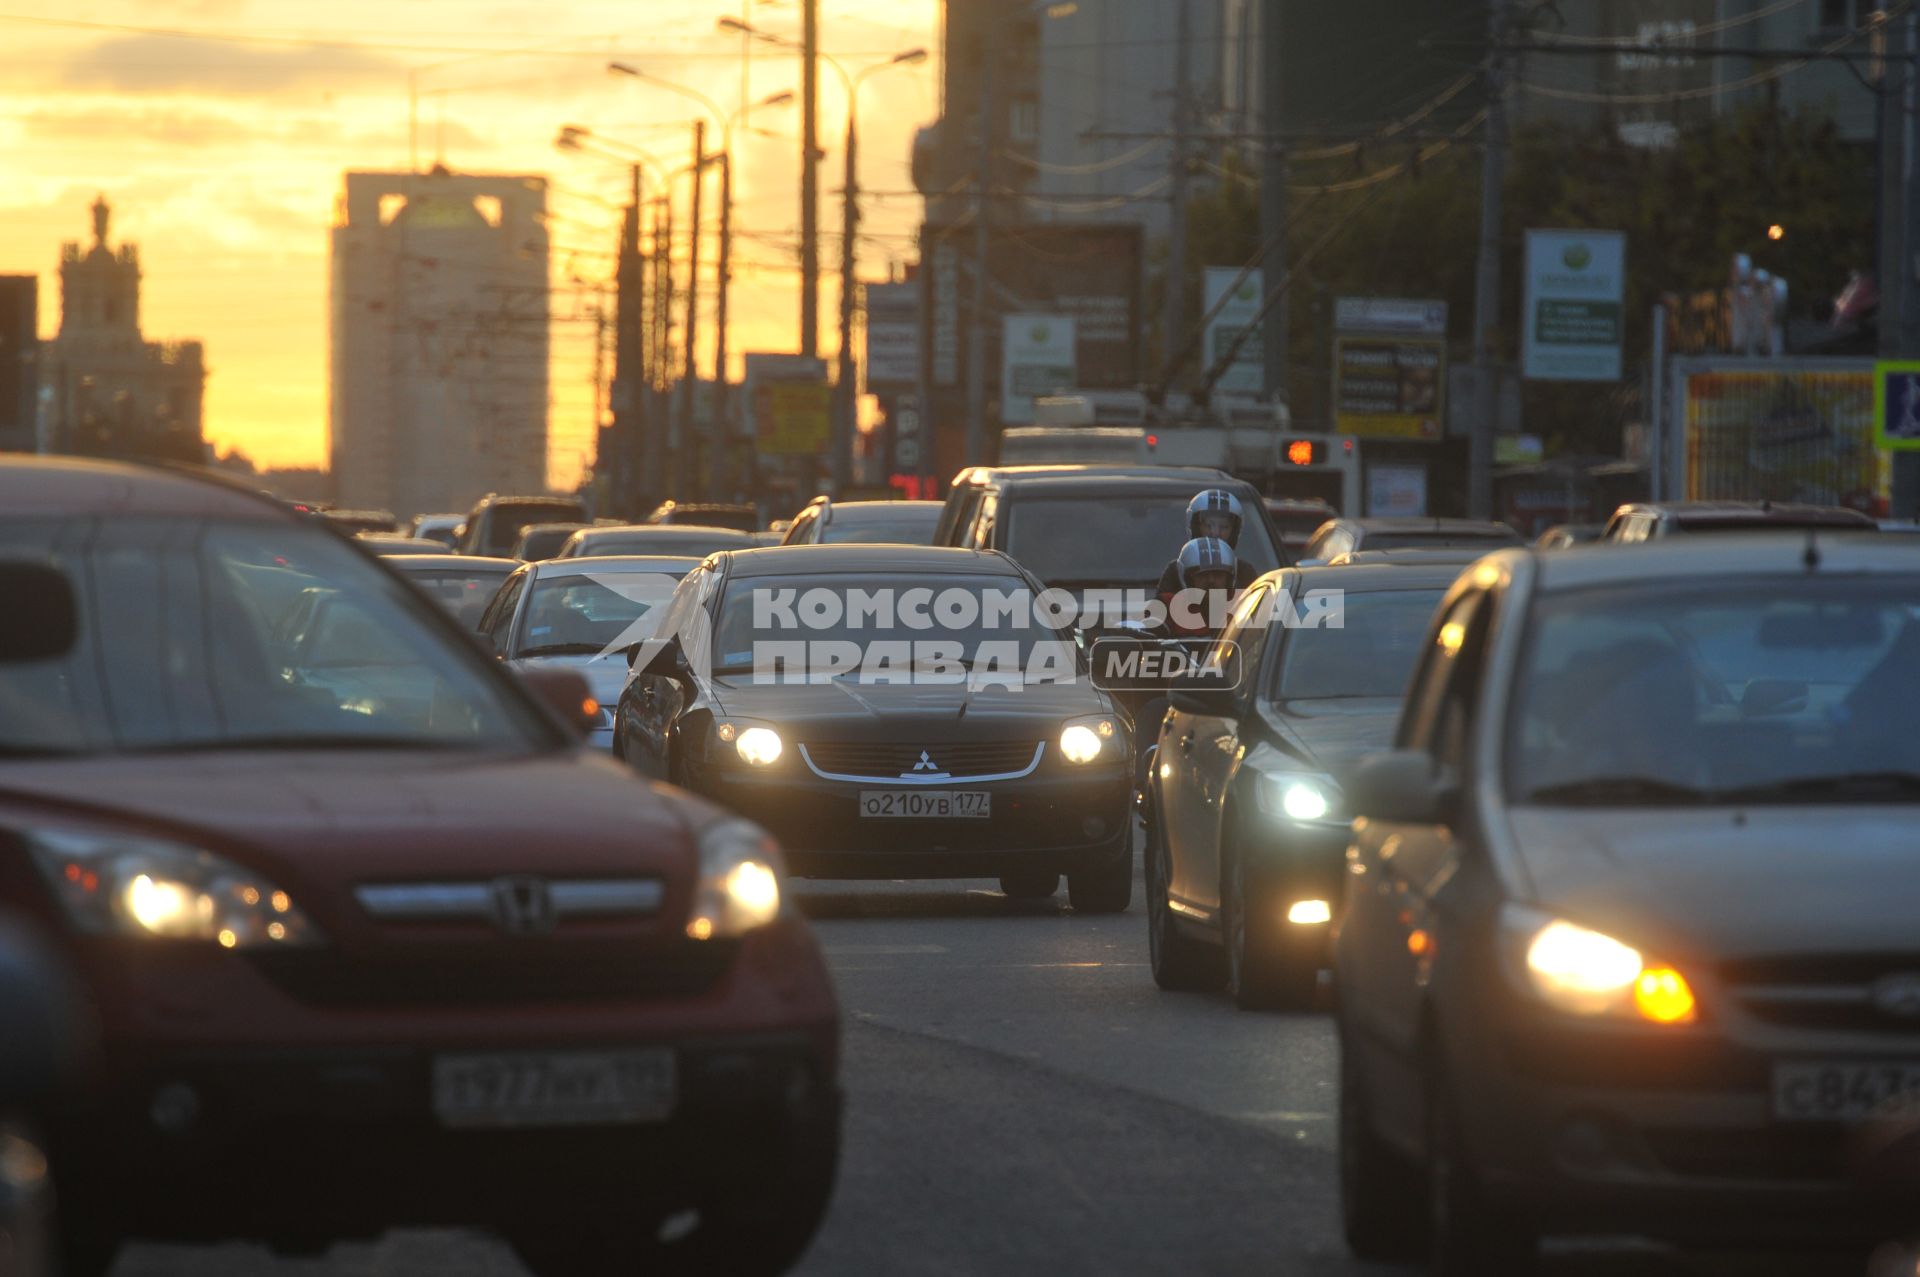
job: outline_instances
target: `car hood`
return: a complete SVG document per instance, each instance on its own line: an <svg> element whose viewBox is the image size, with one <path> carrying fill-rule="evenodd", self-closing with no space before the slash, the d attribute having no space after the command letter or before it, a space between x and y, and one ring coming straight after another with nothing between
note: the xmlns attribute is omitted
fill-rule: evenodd
<svg viewBox="0 0 1920 1277"><path fill-rule="evenodd" d="M1509 822L1536 902L1546 909L1657 950L1667 960L1794 954L1912 951L1913 901L1920 898L1920 860L1913 856L1914 811L1911 807L1814 805L1786 807L1576 810L1541 807L1512 809Z"/></svg>
<svg viewBox="0 0 1920 1277"><path fill-rule="evenodd" d="M1401 705L1399 699L1370 697L1282 701L1266 707L1264 712L1284 742L1312 765L1331 771L1341 770L1367 754L1383 752L1392 746Z"/></svg>
<svg viewBox="0 0 1920 1277"><path fill-rule="evenodd" d="M8 763L0 772L0 844L6 828L59 827L137 833L204 848L256 868L315 912L338 915L353 884L377 881L471 880L518 874L554 877L660 876L671 883L691 878L694 861L692 829L711 815L705 805L648 784L617 763L577 749L516 756L440 751L337 751L207 752Z"/></svg>
<svg viewBox="0 0 1920 1277"><path fill-rule="evenodd" d="M966 685L920 683L885 685L839 680L815 684L754 684L745 680L714 679L712 689L717 712L797 728L803 724L810 738L818 740L886 740L901 729L935 728L945 740L976 741L1050 737L1064 718L1113 712L1103 695L1086 683L970 687Z"/></svg>
<svg viewBox="0 0 1920 1277"><path fill-rule="evenodd" d="M594 697L604 705L611 706L618 702L631 673L623 655L617 652L606 656L566 656L519 658L510 663L517 670L564 669L578 673L587 680Z"/></svg>

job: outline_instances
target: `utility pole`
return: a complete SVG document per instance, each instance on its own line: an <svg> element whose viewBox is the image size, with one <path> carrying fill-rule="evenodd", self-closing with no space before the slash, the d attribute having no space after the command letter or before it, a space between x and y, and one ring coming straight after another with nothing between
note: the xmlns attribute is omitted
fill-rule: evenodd
<svg viewBox="0 0 1920 1277"><path fill-rule="evenodd" d="M1492 517L1492 466L1497 407L1499 367L1497 341L1500 319L1500 253L1502 233L1502 200L1506 160L1505 45L1510 0L1490 0L1489 43L1486 76L1487 110L1481 196L1482 202L1475 293L1473 349L1475 403L1471 425L1469 455L1468 516L1483 521Z"/></svg>
<svg viewBox="0 0 1920 1277"><path fill-rule="evenodd" d="M669 453L668 497L681 498L692 469L682 464L695 439L695 411L698 374L696 359L699 289L699 264L701 232L705 120L695 120L694 132L689 225L689 254L683 339L683 369L680 393L679 429Z"/></svg>
<svg viewBox="0 0 1920 1277"><path fill-rule="evenodd" d="M712 454L709 467L711 500L727 500L729 493L731 473L728 451L731 440L729 417L728 342L732 196L730 150L719 155L721 213L719 233L714 374Z"/></svg>
<svg viewBox="0 0 1920 1277"><path fill-rule="evenodd" d="M1914 170L1912 118L1915 110L1915 14L1911 9L1895 18L1884 7L1876 13L1875 43L1882 53L1879 92L1878 216L1879 352L1881 359L1911 359L1920 351L1920 324L1916 323L1915 246L1909 226ZM1891 515L1903 518L1920 516L1920 454L1897 450L1892 453Z"/></svg>
<svg viewBox="0 0 1920 1277"><path fill-rule="evenodd" d="M1264 137L1260 200L1260 232L1266 248L1261 261L1263 289L1274 289L1290 269L1287 240L1289 167L1284 138L1283 90L1284 64L1282 40L1284 0L1261 0L1261 127ZM1288 399L1288 306L1281 305L1263 322L1262 333L1265 396L1277 403Z"/></svg>
<svg viewBox="0 0 1920 1277"><path fill-rule="evenodd" d="M1191 0L1174 0L1176 15L1174 98L1171 120L1172 129L1171 162L1172 166L1171 221L1163 322L1163 367L1170 372L1173 362L1181 350L1186 321L1185 289L1187 273L1189 186L1187 143L1192 120L1191 45Z"/></svg>
<svg viewBox="0 0 1920 1277"><path fill-rule="evenodd" d="M853 442L857 428L857 386L852 344L856 297L855 252L858 219L857 192L857 133L854 100L850 89L846 133L839 322L838 368L832 431L832 480L834 496L838 497L851 482Z"/></svg>
<svg viewBox="0 0 1920 1277"><path fill-rule="evenodd" d="M670 415L665 392L671 384L672 312L675 290L673 264L673 214L670 190L663 195L655 219L653 245L653 322L655 349L652 363L656 382L645 391L650 407L647 417L645 460L641 485L650 498L666 495L667 439Z"/></svg>
<svg viewBox="0 0 1920 1277"><path fill-rule="evenodd" d="M963 465L978 465L986 462L986 354L988 326L987 317L991 207L991 181L998 110L997 78L1000 49L996 35L1000 14L996 5L994 14L977 13L981 46L980 98L978 105L978 152L976 161L973 266L967 366L967 414Z"/></svg>
<svg viewBox="0 0 1920 1277"><path fill-rule="evenodd" d="M819 289L818 149L817 140L818 112L818 0L803 0L802 63L801 271L802 275L801 354L809 358L819 357L818 313Z"/></svg>
<svg viewBox="0 0 1920 1277"><path fill-rule="evenodd" d="M646 382L643 334L643 283L639 241L642 192L642 167L636 162L631 166L630 199L624 215L618 260L614 384L619 388L613 403L614 429L610 432L614 450L609 469L609 499L615 511L624 516L633 513L642 430L642 416Z"/></svg>

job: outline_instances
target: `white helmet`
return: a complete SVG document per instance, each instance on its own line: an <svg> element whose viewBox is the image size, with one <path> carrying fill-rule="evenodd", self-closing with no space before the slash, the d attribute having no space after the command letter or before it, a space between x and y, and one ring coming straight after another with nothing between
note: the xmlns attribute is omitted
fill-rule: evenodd
<svg viewBox="0 0 1920 1277"><path fill-rule="evenodd" d="M1181 549L1177 558L1182 587L1192 588L1192 579L1198 572L1223 571L1231 575L1236 571L1236 557L1233 547L1222 539L1210 537L1197 537L1187 542Z"/></svg>
<svg viewBox="0 0 1920 1277"><path fill-rule="evenodd" d="M1223 489L1214 488L1200 492L1190 502L1187 512L1190 537L1200 538L1204 535L1199 524L1204 517L1224 517L1228 520L1228 530L1223 538L1229 546L1236 545L1242 526L1242 511L1240 502L1232 493Z"/></svg>

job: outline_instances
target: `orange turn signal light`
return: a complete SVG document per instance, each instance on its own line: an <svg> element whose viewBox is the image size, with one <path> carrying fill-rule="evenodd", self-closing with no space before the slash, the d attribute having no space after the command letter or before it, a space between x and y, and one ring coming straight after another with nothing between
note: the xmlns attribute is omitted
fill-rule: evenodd
<svg viewBox="0 0 1920 1277"><path fill-rule="evenodd" d="M1634 987L1634 1007L1643 1018L1662 1024L1686 1023L1694 1020L1697 1011L1696 1000L1685 978L1677 971L1669 967L1648 967L1639 974Z"/></svg>

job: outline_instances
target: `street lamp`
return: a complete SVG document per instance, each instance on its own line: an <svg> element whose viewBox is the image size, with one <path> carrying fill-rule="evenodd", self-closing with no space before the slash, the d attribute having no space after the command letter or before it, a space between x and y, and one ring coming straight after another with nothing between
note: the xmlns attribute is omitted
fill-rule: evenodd
<svg viewBox="0 0 1920 1277"><path fill-rule="evenodd" d="M857 138L858 92L870 75L892 68L923 64L929 56L925 47L913 47L851 74L832 56L818 55L840 77L847 103L847 122L844 149L843 219L837 384L830 457L832 481L836 494L851 482L853 436L856 428L857 399L852 349L852 331L855 303L858 206ZM722 31L742 34L773 46L806 51L803 45L785 37L763 31L739 19L724 15L716 23ZM803 183L803 201L807 198L809 184ZM812 155L805 170L810 171Z"/></svg>
<svg viewBox="0 0 1920 1277"><path fill-rule="evenodd" d="M720 210L713 408L716 436L710 448L708 482L717 494L727 479L725 438L729 392L727 373L732 211L731 160L732 130L740 112L725 113L711 99L697 91L655 76L629 63L609 62L607 72L632 78L672 91L703 106L721 128L721 150L712 156L705 152L703 122L696 122L694 198L684 340L685 352L680 418L683 438L690 443L694 437L694 410L697 375L695 356L697 319L700 172L710 163L717 163L720 171ZM795 97L790 89L769 95L756 105L767 107L791 103ZM664 461L679 479L679 450L672 450ZM668 486L677 490L677 481Z"/></svg>

